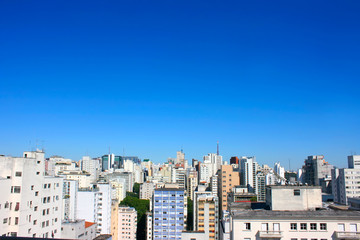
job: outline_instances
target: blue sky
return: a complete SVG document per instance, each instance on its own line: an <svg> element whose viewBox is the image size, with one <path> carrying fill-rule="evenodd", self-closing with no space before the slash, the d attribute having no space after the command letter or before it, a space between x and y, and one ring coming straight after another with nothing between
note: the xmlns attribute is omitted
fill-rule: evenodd
<svg viewBox="0 0 360 240"><path fill-rule="evenodd" d="M220 152L227 160L232 156L255 155L260 163L272 164L279 160L288 169L290 159L291 168L300 167L307 155L323 154L329 162L340 167L346 167L346 157L352 152L360 153L360 81L360 1L194 1L22 1L6 0L0 2L0 131L0 154L17 155L37 145L44 147L48 156L56 154L77 160L87 153L94 157L108 152L109 145L115 154L136 155L159 163L175 155L182 146L187 158L201 159L203 155L216 151L216 141L220 141Z"/></svg>

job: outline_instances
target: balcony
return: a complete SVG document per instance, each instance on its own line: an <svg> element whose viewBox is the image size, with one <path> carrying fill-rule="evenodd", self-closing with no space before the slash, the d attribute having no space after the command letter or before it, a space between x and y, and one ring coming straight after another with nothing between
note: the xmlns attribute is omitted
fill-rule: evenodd
<svg viewBox="0 0 360 240"><path fill-rule="evenodd" d="M357 239L359 240L360 238L360 232L350 232L336 231L335 233L336 239Z"/></svg>
<svg viewBox="0 0 360 240"><path fill-rule="evenodd" d="M283 231L259 231L259 236L260 238L264 238L279 239L283 237L282 232Z"/></svg>

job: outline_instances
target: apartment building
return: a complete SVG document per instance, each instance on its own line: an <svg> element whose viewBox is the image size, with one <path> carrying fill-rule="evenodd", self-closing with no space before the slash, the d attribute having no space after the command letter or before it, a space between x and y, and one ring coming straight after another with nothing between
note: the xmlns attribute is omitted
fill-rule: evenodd
<svg viewBox="0 0 360 240"><path fill-rule="evenodd" d="M227 210L227 195L232 192L232 188L235 186L240 185L240 179L239 172L234 171L232 166L230 165L221 165L220 171L218 176L218 183L219 195L220 199L219 203L221 211Z"/></svg>
<svg viewBox="0 0 360 240"><path fill-rule="evenodd" d="M155 184L151 182L146 182L140 185L140 199L146 199L151 200L154 190L155 186Z"/></svg>
<svg viewBox="0 0 360 240"><path fill-rule="evenodd" d="M63 203L62 214L62 220L71 221L73 221L77 219L76 212L77 214L77 200L79 185L78 181L74 180L70 180L64 179L63 182L63 188L62 199Z"/></svg>
<svg viewBox="0 0 360 240"><path fill-rule="evenodd" d="M93 222L97 224L97 234L111 234L111 202L112 204L111 193L112 189L110 183L98 183L93 185L90 189L79 189L78 195L77 208L77 215L79 219L85 219L86 221Z"/></svg>
<svg viewBox="0 0 360 240"><path fill-rule="evenodd" d="M117 216L118 214L118 227L117 225L118 231L118 236L114 239L121 240L129 239L132 240L136 240L137 222L137 212L135 208L129 207L120 207L119 206Z"/></svg>
<svg viewBox="0 0 360 240"><path fill-rule="evenodd" d="M207 192L200 192L196 191L194 194L194 203L193 207L194 207L193 211L194 215L194 231L205 232L205 240L215 240L219 239L219 204L218 197L213 195L213 193L209 191Z"/></svg>
<svg viewBox="0 0 360 240"><path fill-rule="evenodd" d="M62 193L63 178L45 176L45 163L44 152L41 151L23 152L23 157L16 157L0 156L0 178L1 191L0 198L2 225L0 228L0 235L19 237L49 237L60 238L61 235Z"/></svg>
<svg viewBox="0 0 360 240"><path fill-rule="evenodd" d="M330 210L308 211L287 211L252 210L248 211L237 211L231 214L230 220L231 234L231 240L269 239L310 240L355 239L359 239L360 233L358 230L360 226L360 213L356 211L338 211Z"/></svg>
<svg viewBox="0 0 360 240"><path fill-rule="evenodd" d="M348 156L348 168L344 168L340 169L336 168L332 169L331 173L332 179L332 192L334 197L334 201L341 204L348 204L348 198L353 198L360 197L360 155L354 155L352 156Z"/></svg>
<svg viewBox="0 0 360 240"><path fill-rule="evenodd" d="M154 193L153 202L153 240L172 239L181 239L181 233L185 228L185 221L186 219L184 215L185 211L184 200L184 189L170 188L164 188L160 189L156 189Z"/></svg>

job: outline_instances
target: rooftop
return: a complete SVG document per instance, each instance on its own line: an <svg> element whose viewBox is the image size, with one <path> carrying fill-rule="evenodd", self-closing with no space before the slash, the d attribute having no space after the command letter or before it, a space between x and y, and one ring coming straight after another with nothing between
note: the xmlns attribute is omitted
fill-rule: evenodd
<svg viewBox="0 0 360 240"><path fill-rule="evenodd" d="M279 220L277 219L290 220L300 219L309 220L318 220L316 219L323 220L351 220L360 221L360 211L344 211L328 210L306 211L282 211L260 210L247 210L245 211L235 211L231 213L234 220L239 219L274 219Z"/></svg>
<svg viewBox="0 0 360 240"><path fill-rule="evenodd" d="M95 224L96 223L85 221L85 228L87 228Z"/></svg>

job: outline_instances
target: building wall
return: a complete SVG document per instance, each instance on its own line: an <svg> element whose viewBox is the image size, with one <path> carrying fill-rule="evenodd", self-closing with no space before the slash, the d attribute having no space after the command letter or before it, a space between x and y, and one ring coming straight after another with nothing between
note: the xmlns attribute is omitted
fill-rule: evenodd
<svg viewBox="0 0 360 240"><path fill-rule="evenodd" d="M344 224L346 231L351 232L350 224L354 224L358 230L360 226L359 221L360 219L356 221L339 221L334 219L316 220L307 219L277 220L272 220L269 218L258 220L232 220L232 224L231 239L234 240L257 239L266 239L266 237L260 238L261 233L265 234L267 233L273 236L268 239L274 239L274 236L278 236L277 239L323 239L342 239L340 238L336 238L336 231L339 231L339 227L338 224ZM308 230L300 230L300 223L306 224ZM297 230L291 230L291 223L295 223L297 226ZM316 224L317 230L310 230L310 224ZM320 230L320 224L326 224L326 230ZM264 224L267 224L268 228L268 232L263 228ZM278 223L279 231L273 230ZM246 224L250 224L250 229L246 229ZM355 235L350 233L353 237Z"/></svg>
<svg viewBox="0 0 360 240"><path fill-rule="evenodd" d="M177 239L181 239L181 232L183 231L185 224L184 209L184 190L176 189L162 189L160 190L155 190L154 194L153 203L153 239L156 240L172 238Z"/></svg>
<svg viewBox="0 0 360 240"><path fill-rule="evenodd" d="M266 188L266 201L267 205L269 205L271 210L314 210L322 207L321 187L311 186L270 186Z"/></svg>
<svg viewBox="0 0 360 240"><path fill-rule="evenodd" d="M146 182L140 185L140 199L146 199L151 200L154 190L155 186L154 187L154 183L150 182Z"/></svg>
<svg viewBox="0 0 360 240"><path fill-rule="evenodd" d="M239 185L240 185L240 179L239 172L237 172L233 171L233 169L231 165L222 165L220 171L218 180L218 184L220 201L220 208L222 211L227 210L227 194L231 192L233 187Z"/></svg>
<svg viewBox="0 0 360 240"><path fill-rule="evenodd" d="M119 207L118 210L118 235L117 239L119 240L123 240L127 239L134 240L136 239L137 223L137 212L134 208L130 207Z"/></svg>
<svg viewBox="0 0 360 240"><path fill-rule="evenodd" d="M62 179L55 177L45 177L45 160L43 151L37 151L33 152L24 152L23 157L10 157L0 156L0 177L10 180L10 192L0 194L2 195L0 204L6 204L9 209L4 210L3 224L7 224L6 227L3 225L1 235L5 234L8 235L26 237L60 237L62 205ZM8 187L9 181L3 183L4 189L1 191L9 191Z"/></svg>

